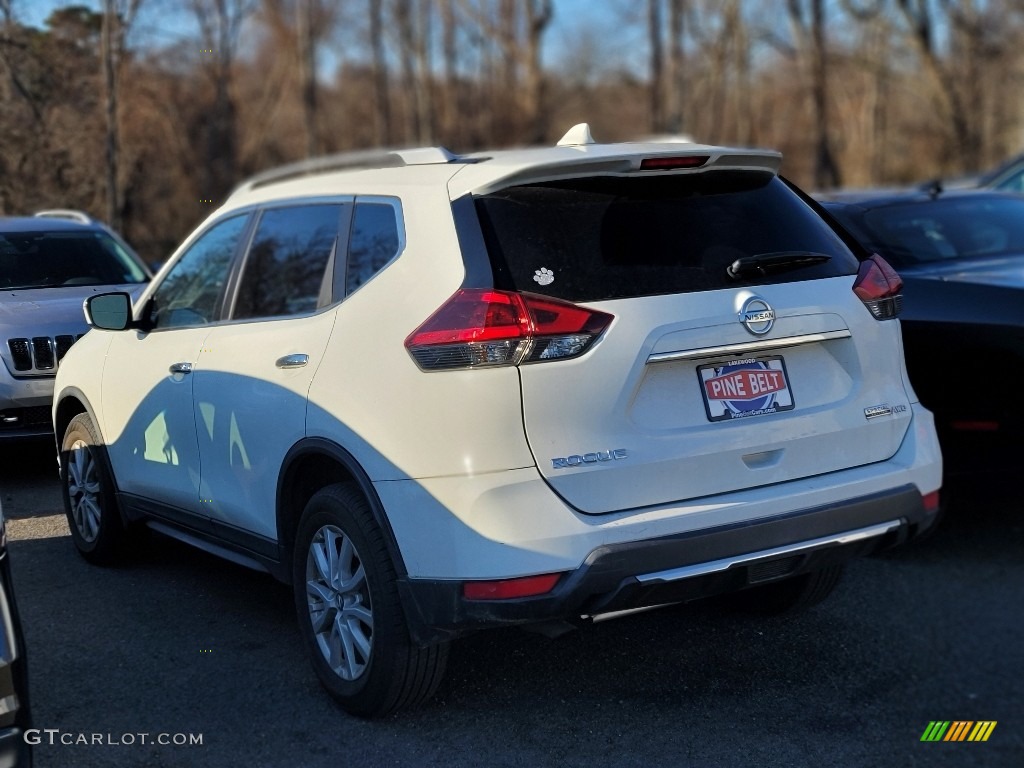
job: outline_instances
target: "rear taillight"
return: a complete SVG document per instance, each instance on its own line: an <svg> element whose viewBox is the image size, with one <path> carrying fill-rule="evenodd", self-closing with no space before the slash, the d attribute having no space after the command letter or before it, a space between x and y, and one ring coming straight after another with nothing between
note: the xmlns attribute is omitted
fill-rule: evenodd
<svg viewBox="0 0 1024 768"><path fill-rule="evenodd" d="M484 289L464 289L457 292L405 340L405 345L422 370L436 370L507 365L575 357L585 352L610 324L612 315L539 295Z"/></svg>
<svg viewBox="0 0 1024 768"><path fill-rule="evenodd" d="M899 314L902 303L902 280L892 267L878 254L874 254L861 263L853 288L854 291L877 320L894 319Z"/></svg>
<svg viewBox="0 0 1024 768"><path fill-rule="evenodd" d="M940 492L937 490L926 494L922 494L922 502L924 507L927 512L935 512L939 510L940 506Z"/></svg>

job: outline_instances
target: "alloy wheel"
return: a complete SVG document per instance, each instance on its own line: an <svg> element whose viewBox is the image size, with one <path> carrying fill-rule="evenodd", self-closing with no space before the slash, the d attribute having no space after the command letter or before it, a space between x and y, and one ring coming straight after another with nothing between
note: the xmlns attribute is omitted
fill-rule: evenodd
<svg viewBox="0 0 1024 768"><path fill-rule="evenodd" d="M68 452L67 490L71 505L72 515L77 531L84 541L91 543L95 541L100 532L101 510L100 502L101 486L100 477L95 457L87 442L77 439Z"/></svg>
<svg viewBox="0 0 1024 768"><path fill-rule="evenodd" d="M362 560L352 540L338 526L326 525L318 530L310 543L306 565L306 587L307 605L314 636L325 661L340 678L350 681L357 680L365 671L371 659L373 632L373 616L370 595Z"/></svg>

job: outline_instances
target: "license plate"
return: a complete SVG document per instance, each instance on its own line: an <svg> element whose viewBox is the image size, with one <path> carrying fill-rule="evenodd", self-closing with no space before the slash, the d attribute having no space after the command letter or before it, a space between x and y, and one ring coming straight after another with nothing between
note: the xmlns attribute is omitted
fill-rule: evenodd
<svg viewBox="0 0 1024 768"><path fill-rule="evenodd" d="M708 419L713 422L768 414L794 409L794 402L783 358L779 356L773 356L729 361L725 363L699 366L698 371L703 399Z"/></svg>

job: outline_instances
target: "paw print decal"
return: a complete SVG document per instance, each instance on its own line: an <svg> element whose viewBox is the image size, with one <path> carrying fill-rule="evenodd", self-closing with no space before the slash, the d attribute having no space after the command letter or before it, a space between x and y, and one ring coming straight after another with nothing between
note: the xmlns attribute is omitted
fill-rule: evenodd
<svg viewBox="0 0 1024 768"><path fill-rule="evenodd" d="M543 267L535 271L533 279L542 286L546 286L550 284L554 281L554 273L550 270Z"/></svg>

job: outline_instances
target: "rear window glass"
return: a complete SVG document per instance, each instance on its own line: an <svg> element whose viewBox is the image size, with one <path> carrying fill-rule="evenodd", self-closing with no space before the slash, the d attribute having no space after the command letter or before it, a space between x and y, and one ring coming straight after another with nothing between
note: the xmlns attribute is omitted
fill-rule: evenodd
<svg viewBox="0 0 1024 768"><path fill-rule="evenodd" d="M904 265L953 259L999 256L1024 253L1024 199L978 196L893 205L870 210L864 214L864 226L871 231L872 239L896 265Z"/></svg>
<svg viewBox="0 0 1024 768"><path fill-rule="evenodd" d="M859 262L823 220L773 174L713 170L707 173L637 178L599 177L516 186L477 198L476 205L498 288L535 292L574 301L584 301L711 290L744 285L808 280L856 273ZM725 269L738 258L781 252L825 254L829 261L773 274L767 277L748 276L738 280L728 276Z"/></svg>
<svg viewBox="0 0 1024 768"><path fill-rule="evenodd" d="M20 289L65 286L110 285L141 283L147 280L147 275L137 262L122 249L114 239L102 232L37 231L33 232L10 232L0 235L0 289Z"/></svg>

